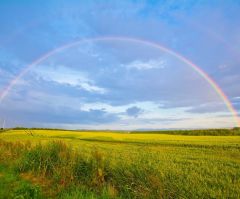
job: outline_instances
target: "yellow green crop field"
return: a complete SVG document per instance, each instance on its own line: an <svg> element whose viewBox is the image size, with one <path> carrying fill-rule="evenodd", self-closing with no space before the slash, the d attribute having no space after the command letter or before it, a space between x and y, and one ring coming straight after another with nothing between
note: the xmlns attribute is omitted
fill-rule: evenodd
<svg viewBox="0 0 240 199"><path fill-rule="evenodd" d="M123 132L99 132L48 130L9 130L0 132L0 198L93 198L240 198L240 136L196 136L186 135L152 134L144 133L138 134Z"/></svg>

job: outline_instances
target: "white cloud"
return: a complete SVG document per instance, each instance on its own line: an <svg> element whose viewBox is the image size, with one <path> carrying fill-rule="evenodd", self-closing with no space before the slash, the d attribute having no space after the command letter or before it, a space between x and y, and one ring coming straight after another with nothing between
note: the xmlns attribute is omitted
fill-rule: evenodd
<svg viewBox="0 0 240 199"><path fill-rule="evenodd" d="M87 91L91 92L95 92L101 94L103 94L107 92L105 88L99 87L95 85L94 85L91 83L87 81L85 82L80 82L79 86Z"/></svg>
<svg viewBox="0 0 240 199"><path fill-rule="evenodd" d="M165 68L166 64L166 61L161 59L156 59L158 60L149 59L151 60L145 61L136 60L126 65L124 65L126 68L131 69L143 70L156 69L161 69Z"/></svg>
<svg viewBox="0 0 240 199"><path fill-rule="evenodd" d="M46 80L50 80L56 82L60 84L67 84L75 87L79 87L89 92L92 92L102 94L106 93L107 91L106 89L101 87L97 86L93 80L89 78L87 74L80 71L75 71L68 68L64 66L60 66L53 69L54 68L49 68L46 70L42 69L38 69L34 72L38 73L36 74Z"/></svg>

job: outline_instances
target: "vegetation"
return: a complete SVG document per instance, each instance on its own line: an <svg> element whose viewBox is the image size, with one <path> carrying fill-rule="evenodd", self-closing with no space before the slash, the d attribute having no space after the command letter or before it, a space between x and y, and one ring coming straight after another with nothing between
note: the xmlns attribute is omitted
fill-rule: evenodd
<svg viewBox="0 0 240 199"><path fill-rule="evenodd" d="M104 130L104 132L124 133L139 134L161 134L180 135L201 135L199 136L208 135L219 136L228 135L240 135L240 128L238 127L233 127L235 128L227 129L201 129L181 130L158 130L134 131L116 131ZM78 131L85 132L101 132L103 131L95 130L67 130L63 129L45 128L36 128L18 127L14 127L16 128L4 129L0 129L0 133L1 131L12 130L44 130L51 131L65 131L80 132Z"/></svg>
<svg viewBox="0 0 240 199"><path fill-rule="evenodd" d="M130 133L139 134L143 133L154 134L163 134L180 135L201 135L199 136L208 135L216 136L223 135L240 135L240 128L236 127L235 128L229 129L210 129L192 130L173 130L151 131L133 131Z"/></svg>
<svg viewBox="0 0 240 199"><path fill-rule="evenodd" d="M195 136L152 134L134 134L103 132L81 132L49 130L9 130L0 134L0 198L120 198L219 198L240 198L240 136Z"/></svg>

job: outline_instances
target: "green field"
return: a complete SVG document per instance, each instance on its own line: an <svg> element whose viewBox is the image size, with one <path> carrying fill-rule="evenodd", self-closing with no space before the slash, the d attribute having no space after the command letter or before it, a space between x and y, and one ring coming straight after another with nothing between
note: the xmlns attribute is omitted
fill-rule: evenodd
<svg viewBox="0 0 240 199"><path fill-rule="evenodd" d="M92 132L57 130L26 130L9 130L0 132L0 198L125 198L240 198L240 141L239 130L229 136L209 135L204 131L204 137L199 133L188 131L187 135L181 135L181 131L177 133L171 132L152 133L140 132Z"/></svg>

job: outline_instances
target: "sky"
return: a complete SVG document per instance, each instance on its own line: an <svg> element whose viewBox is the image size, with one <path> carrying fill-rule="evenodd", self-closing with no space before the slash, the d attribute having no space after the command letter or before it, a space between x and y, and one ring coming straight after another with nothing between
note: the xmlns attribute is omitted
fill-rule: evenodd
<svg viewBox="0 0 240 199"><path fill-rule="evenodd" d="M240 1L236 0L181 0L141 0L103 0L99 1L95 0L44 0L40 1L26 0L1 0L0 8L0 126L11 127L20 126L77 129L111 129L128 130L210 128L222 128L233 127L237 125L230 110L211 84L188 63L184 62L183 58L194 64L212 79L221 89L237 112L240 112Z"/></svg>

